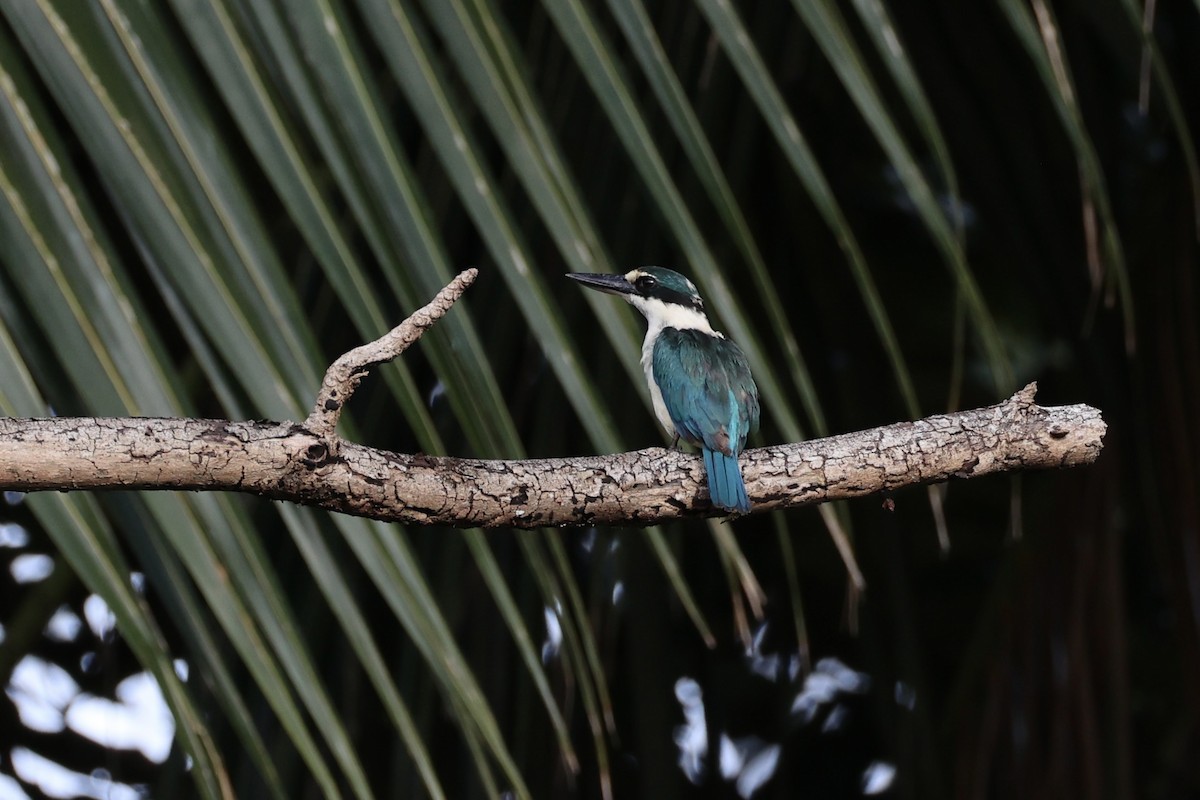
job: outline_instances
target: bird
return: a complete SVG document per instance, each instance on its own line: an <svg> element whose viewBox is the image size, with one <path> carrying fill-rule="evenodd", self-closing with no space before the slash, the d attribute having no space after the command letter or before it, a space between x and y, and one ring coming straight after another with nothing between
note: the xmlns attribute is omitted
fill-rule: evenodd
<svg viewBox="0 0 1200 800"><path fill-rule="evenodd" d="M568 277L591 289L621 296L647 319L648 326L640 357L657 419L676 445L680 439L702 449L711 504L737 514L749 512L751 507L738 460L749 434L758 428L760 409L757 389L743 349L712 327L705 313L703 301L695 285L681 273L664 267L646 266L622 274L568 273Z"/></svg>

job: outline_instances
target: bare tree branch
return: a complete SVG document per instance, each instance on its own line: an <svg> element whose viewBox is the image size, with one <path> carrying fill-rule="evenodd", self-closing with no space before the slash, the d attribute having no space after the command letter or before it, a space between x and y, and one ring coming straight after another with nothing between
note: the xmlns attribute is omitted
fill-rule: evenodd
<svg viewBox="0 0 1200 800"><path fill-rule="evenodd" d="M425 331L438 321L473 283L479 272L475 267L460 273L427 304L381 338L348 351L333 362L327 370L313 408L304 424L309 431L320 437L334 439L336 428L341 412L362 379L368 374L371 367L393 360L419 339Z"/></svg>
<svg viewBox="0 0 1200 800"><path fill-rule="evenodd" d="M660 448L603 456L512 461L491 461L392 453L347 442L334 433L341 410L370 366L393 359L442 316L476 277L473 269L459 276L428 305L379 340L344 354L327 371L314 411L305 422L254 422L161 418L92 418L0 419L0 489L25 491L106 489L236 491L387 521L460 527L639 524L723 514L708 503L701 457ZM1035 383L998 405L805 442L748 450L740 457L754 513L855 497L909 486L1011 471L1059 468L1091 463L1099 456L1106 427L1097 409L1084 405L1043 408L1034 403Z"/></svg>

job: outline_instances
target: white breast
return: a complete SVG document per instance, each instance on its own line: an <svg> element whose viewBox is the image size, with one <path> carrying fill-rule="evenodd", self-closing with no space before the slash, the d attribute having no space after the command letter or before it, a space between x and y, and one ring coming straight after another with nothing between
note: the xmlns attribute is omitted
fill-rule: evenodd
<svg viewBox="0 0 1200 800"><path fill-rule="evenodd" d="M643 344L641 361L651 397L655 416L668 435L674 438L677 434L674 424L666 407L662 393L653 377L653 353L655 342L662 328L651 326L648 330Z"/></svg>

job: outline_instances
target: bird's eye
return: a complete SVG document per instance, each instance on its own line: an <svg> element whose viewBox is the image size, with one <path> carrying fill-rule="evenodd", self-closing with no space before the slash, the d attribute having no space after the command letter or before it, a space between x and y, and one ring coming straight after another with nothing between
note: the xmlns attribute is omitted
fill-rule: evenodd
<svg viewBox="0 0 1200 800"><path fill-rule="evenodd" d="M650 275L641 275L635 280L634 285L639 293L644 294L653 289L658 283L657 279Z"/></svg>

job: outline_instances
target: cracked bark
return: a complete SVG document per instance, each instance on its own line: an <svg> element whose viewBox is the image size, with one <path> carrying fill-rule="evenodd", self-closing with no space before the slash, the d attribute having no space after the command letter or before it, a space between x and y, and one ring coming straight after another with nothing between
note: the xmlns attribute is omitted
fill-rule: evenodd
<svg viewBox="0 0 1200 800"><path fill-rule="evenodd" d="M392 453L346 441L335 434L338 416L369 367L396 357L442 316L476 277L473 269L460 275L430 303L383 338L345 354L330 367L311 415L303 422L256 422L163 418L100 418L0 419L0 489L24 491L105 489L235 491L387 521L459 527L602 525L643 525L679 518L721 515L708 501L701 457L658 447L613 455L514 461L479 460ZM1035 383L997 405L804 442L747 450L740 458L754 513L862 496L909 486L1022 470L1063 468L1090 463L1099 456L1106 427L1097 409L1084 405L1042 407L1034 404Z"/></svg>

